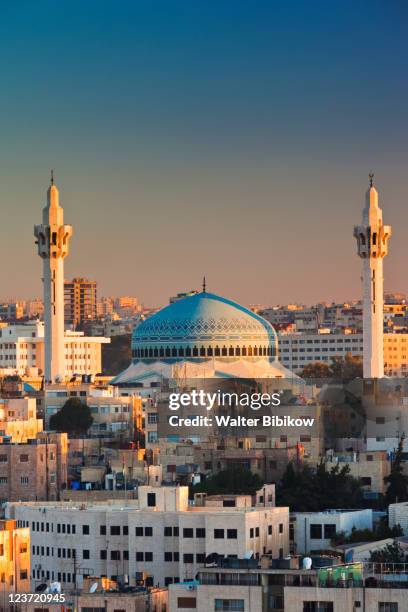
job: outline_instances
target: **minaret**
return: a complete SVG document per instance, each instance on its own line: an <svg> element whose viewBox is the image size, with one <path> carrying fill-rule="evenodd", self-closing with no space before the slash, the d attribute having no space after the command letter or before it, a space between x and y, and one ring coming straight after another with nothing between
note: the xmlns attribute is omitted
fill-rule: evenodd
<svg viewBox="0 0 408 612"><path fill-rule="evenodd" d="M59 192L54 183L53 174L51 170L51 182L47 192L47 203L43 210L42 224L35 226L34 233L38 247L38 253L43 261L43 288L45 332L45 382L56 382L64 379L65 375L64 344L64 260L69 251L69 241L73 231L71 225L64 225L63 216L63 209L59 204Z"/></svg>
<svg viewBox="0 0 408 612"><path fill-rule="evenodd" d="M392 226L384 226L382 220L382 210L378 204L378 193L373 184L373 174L369 174L370 182L366 195L366 200L362 218L362 224L354 227L354 235L357 240L358 255L363 259L363 271L362 275L363 291L363 374L364 378L382 378L384 374L383 329L383 258L388 254L388 241L392 233Z"/></svg>

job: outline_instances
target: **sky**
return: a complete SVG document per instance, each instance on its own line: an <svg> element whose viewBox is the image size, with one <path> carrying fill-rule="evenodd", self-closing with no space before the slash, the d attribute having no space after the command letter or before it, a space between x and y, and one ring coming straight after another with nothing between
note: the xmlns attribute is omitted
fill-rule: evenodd
<svg viewBox="0 0 408 612"><path fill-rule="evenodd" d="M33 225L39 222L52 167L67 222L74 226L70 255L66 260L66 277L84 276L98 281L98 295L137 295L146 305L164 305L174 293L200 287L205 273L208 290L246 304L331 301L359 298L361 269L353 236L353 225L359 223L370 171L374 172L386 223L392 224L394 231L385 265L385 289L408 292L406 265L408 253L407 177L408 161L408 4L402 0L323 0L246 0L152 0L22 1L17 3L1 2L0 35L0 201L2 216L0 248L0 298L41 296L41 263L34 244Z"/></svg>

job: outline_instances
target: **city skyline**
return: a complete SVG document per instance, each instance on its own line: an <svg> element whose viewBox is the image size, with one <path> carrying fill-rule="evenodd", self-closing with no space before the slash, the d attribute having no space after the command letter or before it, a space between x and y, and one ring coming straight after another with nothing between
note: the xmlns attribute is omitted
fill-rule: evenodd
<svg viewBox="0 0 408 612"><path fill-rule="evenodd" d="M25 298L41 295L41 270L30 235L45 200L50 170L53 166L67 221L76 228L65 277L83 276L98 281L99 295L138 295L146 305L164 305L175 292L200 288L202 276L207 275L209 290L246 304L333 301L360 297L360 266L354 251L352 228L359 216L371 169L387 219L395 228L392 253L385 265L385 290L408 291L403 275L408 224L405 212L405 168L408 157L406 131L407 86L402 76L406 56L404 6L370 5L370 14L351 3L314 4L299 1L285 7L259 1L255 9L242 2L200 7L177 1L173 6L123 2L119 10L113 2L79 14L66 3L27 6L24 14L12 5L3 10L2 39L4 84L8 94L1 102L4 132L0 171L3 211L7 221L0 252L5 262L12 256L13 271L4 266L1 273L2 294Z"/></svg>

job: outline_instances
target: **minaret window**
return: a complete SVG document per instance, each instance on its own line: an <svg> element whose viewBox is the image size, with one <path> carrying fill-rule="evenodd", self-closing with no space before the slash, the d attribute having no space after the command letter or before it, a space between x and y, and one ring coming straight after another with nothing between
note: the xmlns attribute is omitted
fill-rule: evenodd
<svg viewBox="0 0 408 612"><path fill-rule="evenodd" d="M376 245L377 243L377 234L375 231L373 234L373 245Z"/></svg>

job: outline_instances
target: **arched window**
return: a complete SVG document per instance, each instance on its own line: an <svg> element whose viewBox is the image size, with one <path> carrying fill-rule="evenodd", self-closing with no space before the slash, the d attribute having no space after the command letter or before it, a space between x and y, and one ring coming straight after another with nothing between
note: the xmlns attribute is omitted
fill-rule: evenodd
<svg viewBox="0 0 408 612"><path fill-rule="evenodd" d="M205 357L205 352L206 354L205 347L203 346L201 346L200 351L200 355L201 357Z"/></svg>
<svg viewBox="0 0 408 612"><path fill-rule="evenodd" d="M222 349L222 356L227 356L227 348L225 345Z"/></svg>
<svg viewBox="0 0 408 612"><path fill-rule="evenodd" d="M158 357L158 351L157 347L155 347L153 353L154 357Z"/></svg>
<svg viewBox="0 0 408 612"><path fill-rule="evenodd" d="M168 347L166 347L165 352L166 357L170 357L170 348Z"/></svg>
<svg viewBox="0 0 408 612"><path fill-rule="evenodd" d="M220 356L220 347L219 349L218 344L215 348L214 354L216 355L214 356Z"/></svg>
<svg viewBox="0 0 408 612"><path fill-rule="evenodd" d="M187 357L190 357L191 355L191 349L192 348L188 347L187 346L186 351L185 353Z"/></svg>
<svg viewBox="0 0 408 612"><path fill-rule="evenodd" d="M255 346L254 349L254 356L258 356L258 347Z"/></svg>
<svg viewBox="0 0 408 612"><path fill-rule="evenodd" d="M179 347L178 351L178 355L179 357L183 357L184 355L184 349L181 347Z"/></svg>
<svg viewBox="0 0 408 612"><path fill-rule="evenodd" d="M248 349L248 356L252 356L253 355L253 351L252 346L249 346Z"/></svg>
<svg viewBox="0 0 408 612"><path fill-rule="evenodd" d="M234 356L234 348L231 346L229 349L229 356Z"/></svg>
<svg viewBox="0 0 408 612"><path fill-rule="evenodd" d="M235 352L236 356L240 356L241 355L241 351L240 347L236 347L236 348Z"/></svg>
<svg viewBox="0 0 408 612"><path fill-rule="evenodd" d="M152 348L149 348L149 358L152 358L153 356L153 352Z"/></svg>
<svg viewBox="0 0 408 612"><path fill-rule="evenodd" d="M198 349L195 345L193 348L193 357L197 357L198 355Z"/></svg>
<svg viewBox="0 0 408 612"><path fill-rule="evenodd" d="M164 350L162 346L159 351L159 353L160 357L164 357Z"/></svg>
<svg viewBox="0 0 408 612"><path fill-rule="evenodd" d="M212 347L208 347L208 349L207 353L209 357L212 357L213 355L213 351Z"/></svg>
<svg viewBox="0 0 408 612"><path fill-rule="evenodd" d="M362 245L365 246L366 242L365 235L362 233L360 233L360 240Z"/></svg>
<svg viewBox="0 0 408 612"><path fill-rule="evenodd" d="M245 346L243 347L242 348L242 356L246 356L247 354L247 350Z"/></svg>
<svg viewBox="0 0 408 612"><path fill-rule="evenodd" d="M173 357L177 357L177 349L174 347L173 347L171 352L172 356Z"/></svg>

